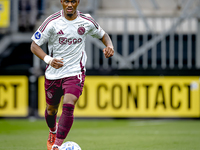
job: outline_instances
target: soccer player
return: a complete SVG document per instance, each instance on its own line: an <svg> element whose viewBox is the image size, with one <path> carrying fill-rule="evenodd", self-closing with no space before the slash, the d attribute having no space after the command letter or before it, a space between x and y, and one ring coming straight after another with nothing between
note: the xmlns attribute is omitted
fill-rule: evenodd
<svg viewBox="0 0 200 150"><path fill-rule="evenodd" d="M112 41L108 35L99 25L89 14L84 14L78 11L77 8L81 0L60 0L63 9L55 13L47 18L33 35L32 38L31 50L34 54L47 63L45 74L45 83L46 105L45 116L46 122L50 130L47 145L47 150L58 150L61 145L69 132L73 123L74 115L73 116L74 107L82 92L83 87L85 79L85 66L87 57L85 51L85 43L86 35L91 35L92 37L100 39L106 47L102 50L106 58L113 56L114 52ZM62 113L58 123L56 123L57 112L60 100L64 94ZM48 44L49 56L41 49L41 45L45 43L48 40Z"/></svg>

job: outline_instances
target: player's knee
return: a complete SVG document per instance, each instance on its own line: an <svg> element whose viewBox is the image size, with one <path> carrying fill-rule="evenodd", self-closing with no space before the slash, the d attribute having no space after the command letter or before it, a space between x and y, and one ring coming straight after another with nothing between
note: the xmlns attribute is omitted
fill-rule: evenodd
<svg viewBox="0 0 200 150"><path fill-rule="evenodd" d="M57 110L55 109L48 109L47 111L49 115L53 115L57 114Z"/></svg>
<svg viewBox="0 0 200 150"><path fill-rule="evenodd" d="M64 95L63 104L70 104L75 105L78 100L78 99L75 95L71 94L66 94Z"/></svg>
<svg viewBox="0 0 200 150"><path fill-rule="evenodd" d="M57 108L49 107L47 107L47 112L49 115L53 115L57 114L58 110Z"/></svg>

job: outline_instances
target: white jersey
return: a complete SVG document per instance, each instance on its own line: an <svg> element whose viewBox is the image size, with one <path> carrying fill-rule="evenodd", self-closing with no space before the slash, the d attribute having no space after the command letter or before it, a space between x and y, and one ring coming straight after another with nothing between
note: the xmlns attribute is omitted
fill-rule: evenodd
<svg viewBox="0 0 200 150"><path fill-rule="evenodd" d="M56 58L63 58L64 66L58 69L56 69L49 65L47 67L45 73L46 78L50 80L59 79L66 77L73 76L80 74L85 71L85 67L87 58L85 51L85 43L86 35L90 35L98 39L102 38L105 32L95 21L89 14L84 14L78 11L78 15L76 19L71 21L67 20L64 16L63 9L62 11L57 12L47 18L34 34L31 39L39 46L43 45L46 41L48 44L49 56Z"/></svg>

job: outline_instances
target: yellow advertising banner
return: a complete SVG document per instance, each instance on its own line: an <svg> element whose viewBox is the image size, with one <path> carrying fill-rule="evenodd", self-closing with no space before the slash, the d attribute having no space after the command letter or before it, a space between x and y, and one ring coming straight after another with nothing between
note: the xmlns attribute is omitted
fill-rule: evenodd
<svg viewBox="0 0 200 150"><path fill-rule="evenodd" d="M10 0L0 0L0 27L5 28L10 26Z"/></svg>
<svg viewBox="0 0 200 150"><path fill-rule="evenodd" d="M0 76L0 117L26 117L28 114L28 78L25 76Z"/></svg>
<svg viewBox="0 0 200 150"><path fill-rule="evenodd" d="M180 76L181 77L173 76L164 77L160 76L88 76L87 75L83 92L75 108L75 116L78 117L135 117L175 117L175 118L182 117L200 117L200 100L199 77L195 76L190 76L186 77ZM39 82L39 115L44 117L45 105L44 77L40 77ZM59 116L62 110L60 106L59 111Z"/></svg>

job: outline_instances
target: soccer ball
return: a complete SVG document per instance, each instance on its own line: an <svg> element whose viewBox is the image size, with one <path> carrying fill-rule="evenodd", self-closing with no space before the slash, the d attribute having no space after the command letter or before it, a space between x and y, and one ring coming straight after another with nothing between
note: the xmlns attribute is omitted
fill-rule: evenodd
<svg viewBox="0 0 200 150"><path fill-rule="evenodd" d="M71 141L70 141L63 143L60 148L60 150L81 150L80 146L76 143Z"/></svg>

